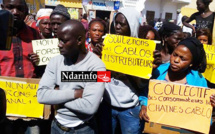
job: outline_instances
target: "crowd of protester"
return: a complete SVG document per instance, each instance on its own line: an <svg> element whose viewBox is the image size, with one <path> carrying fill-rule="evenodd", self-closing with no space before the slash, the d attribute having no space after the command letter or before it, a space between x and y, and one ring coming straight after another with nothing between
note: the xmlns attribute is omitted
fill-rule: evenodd
<svg viewBox="0 0 215 134"><path fill-rule="evenodd" d="M209 5L213 0L197 0L197 6L198 12L189 17L185 16L180 16L181 22L177 21L180 25L170 22L163 22L160 18L155 25L139 24L140 13L134 8L126 8L120 9L113 19L112 26L109 32L109 25L103 20L99 18L94 19L88 22L86 13L81 20L77 20L71 19L66 7L62 5L58 5L53 9L44 8L38 11L34 21L34 16L28 15L28 8L24 0L3 0L2 9L10 11L14 16L14 31L12 41L12 46L10 51L0 51L0 75L5 76L29 78L41 78L37 94L38 102L43 104L56 105L52 111L55 115L48 120L37 119L28 121L24 120L11 120L1 116L4 120L0 122L2 131L0 133L11 134L37 134L41 133L64 134L71 134L75 133L92 134L96 133L103 134L112 134L116 133L129 134L138 134L142 133L144 127L144 123L150 121L150 119L147 114L147 96L149 80L142 79L137 77L117 72L111 71L111 82L106 83L92 82L61 82L61 71L106 71L105 66L101 59L102 55L103 42L106 33L113 33L119 35L134 37L144 39L161 41L154 53L153 70L151 79L163 80L167 82L173 82L195 86L215 88L215 85L206 80L201 74L205 71L207 62L203 44L212 44L212 33L214 18L214 13L209 10ZM60 55L52 58L46 66L36 66L39 61L39 56L33 52L31 40L40 39L50 39L52 38L58 38ZM210 96L211 105L215 108L215 96ZM195 19L196 21L196 27L188 23Z"/></svg>

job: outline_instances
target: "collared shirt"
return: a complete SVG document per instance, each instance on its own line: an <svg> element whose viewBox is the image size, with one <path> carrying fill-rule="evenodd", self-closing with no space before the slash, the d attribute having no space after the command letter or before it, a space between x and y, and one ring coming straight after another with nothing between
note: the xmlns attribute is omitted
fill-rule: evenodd
<svg viewBox="0 0 215 134"><path fill-rule="evenodd" d="M19 77L30 78L35 77L35 67L28 57L29 54L33 53L33 50L31 41L36 39L40 39L40 36L38 32L34 29L26 25L23 26L23 27L17 35L12 38L11 50L7 51L0 51L0 75L3 76Z"/></svg>

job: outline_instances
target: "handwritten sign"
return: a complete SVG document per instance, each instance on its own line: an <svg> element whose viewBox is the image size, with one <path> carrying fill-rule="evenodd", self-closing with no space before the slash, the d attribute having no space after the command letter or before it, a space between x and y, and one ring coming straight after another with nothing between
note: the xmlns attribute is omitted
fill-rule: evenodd
<svg viewBox="0 0 215 134"><path fill-rule="evenodd" d="M166 125L154 123L152 122L148 122L150 123L145 123L144 129L143 133L156 134L195 134L195 132L193 132L180 128L174 127L170 126L172 127Z"/></svg>
<svg viewBox="0 0 215 134"><path fill-rule="evenodd" d="M213 30L212 35L212 44L215 45L215 26L213 26ZM215 19L214 17L214 21L213 25L215 24Z"/></svg>
<svg viewBox="0 0 215 134"><path fill-rule="evenodd" d="M0 87L4 90L6 94L7 108L6 114L7 116L26 117L43 118L43 113L44 105L38 103L36 93L38 88L38 84L33 84L21 81L16 81L4 79L1 78L0 81Z"/></svg>
<svg viewBox="0 0 215 134"><path fill-rule="evenodd" d="M204 49L206 53L207 63L207 67L204 73L203 74L204 77L208 80L213 83L215 83L215 46L211 45L205 45L204 43Z"/></svg>
<svg viewBox="0 0 215 134"><path fill-rule="evenodd" d="M149 90L148 101L147 112L151 122L152 122L178 127L186 129L203 133L208 133L209 131L212 112L212 107L210 103L210 97L215 91L207 88L184 85L173 83L169 83L156 80L152 80L150 81Z"/></svg>
<svg viewBox="0 0 215 134"><path fill-rule="evenodd" d="M39 55L40 60L38 64L38 66L43 65L47 65L47 64L50 60L51 58L60 54L58 46L59 42L58 39L44 39L40 40L33 40L32 42L33 48L33 52L37 54L38 55Z"/></svg>
<svg viewBox="0 0 215 134"><path fill-rule="evenodd" d="M154 59L153 58L153 50L154 52L156 46L155 42L151 40L147 40L131 37L122 36L118 35L114 35L108 34L105 38L104 43L105 45L102 52L102 60L105 64L107 69L118 72L135 76L147 79L149 79L151 76L152 69L153 65L152 63Z"/></svg>

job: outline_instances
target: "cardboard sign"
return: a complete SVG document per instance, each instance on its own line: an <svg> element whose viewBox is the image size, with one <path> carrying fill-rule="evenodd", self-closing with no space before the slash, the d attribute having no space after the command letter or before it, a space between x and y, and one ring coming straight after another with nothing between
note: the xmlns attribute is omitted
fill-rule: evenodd
<svg viewBox="0 0 215 134"><path fill-rule="evenodd" d="M149 86L147 113L149 117L151 122L153 122L171 126L173 126L186 129L193 131L204 133L209 133L211 119L212 111L212 107L210 103L210 96L215 93L215 90L212 90L208 88L193 86L185 85L174 83L168 83L164 81L155 80L151 80Z"/></svg>
<svg viewBox="0 0 215 134"><path fill-rule="evenodd" d="M1 88L5 91L6 97L7 107L6 114L7 116L24 117L28 117L39 118L43 119L43 115L44 105L38 103L36 93L38 88L38 84L33 83L32 83L25 81L19 81L19 79L23 79L27 80L24 78L19 78L13 79L13 77L9 77L3 78L5 77L0 77L0 88ZM33 81L37 81L37 83L39 82L39 79Z"/></svg>
<svg viewBox="0 0 215 134"><path fill-rule="evenodd" d="M213 23L214 21L213 26L212 39L212 43L215 47L215 25L214 27L215 23L215 17L214 19Z"/></svg>
<svg viewBox="0 0 215 134"><path fill-rule="evenodd" d="M135 76L147 79L150 79L153 66L152 62L154 61L153 55L153 51L155 50L156 44L155 42L151 40L147 40L131 37L117 35L113 35L109 34L105 37L104 44L105 46L103 47L102 56L102 60L105 64L107 69L118 72Z"/></svg>
<svg viewBox="0 0 215 134"><path fill-rule="evenodd" d="M40 60L38 64L38 66L45 65L49 62L51 58L60 54L58 46L59 42L60 41L56 38L54 39L50 39L34 40L32 42L33 48L33 52L37 54L38 55L39 55Z"/></svg>
<svg viewBox="0 0 215 134"><path fill-rule="evenodd" d="M206 53L207 63L207 67L204 73L203 74L204 77L212 83L215 83L215 46L213 45L205 45L204 43L204 49Z"/></svg>
<svg viewBox="0 0 215 134"><path fill-rule="evenodd" d="M144 129L143 133L158 134L195 134L195 132L188 131L180 128L169 126L164 125L151 122L147 123L145 123Z"/></svg>

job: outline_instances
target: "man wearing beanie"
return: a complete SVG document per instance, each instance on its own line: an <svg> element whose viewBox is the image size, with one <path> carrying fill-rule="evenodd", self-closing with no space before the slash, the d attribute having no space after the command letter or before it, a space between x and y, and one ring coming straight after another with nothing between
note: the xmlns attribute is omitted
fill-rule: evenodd
<svg viewBox="0 0 215 134"><path fill-rule="evenodd" d="M51 9L46 8L48 9L43 8L45 9L41 9L37 12L36 19L37 21L36 26L39 27L39 31L41 36L43 39L52 38L52 30L50 24L50 16L53 10Z"/></svg>
<svg viewBox="0 0 215 134"><path fill-rule="evenodd" d="M62 5L57 5L53 11L50 16L51 23L53 34L54 32L54 37L57 37L57 30L60 25L61 24L66 21L69 20L70 20L70 14L68 12L67 8Z"/></svg>

